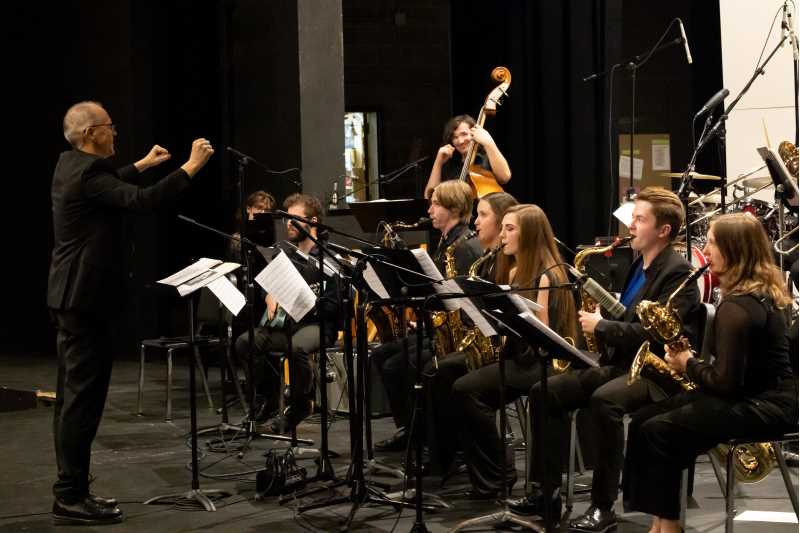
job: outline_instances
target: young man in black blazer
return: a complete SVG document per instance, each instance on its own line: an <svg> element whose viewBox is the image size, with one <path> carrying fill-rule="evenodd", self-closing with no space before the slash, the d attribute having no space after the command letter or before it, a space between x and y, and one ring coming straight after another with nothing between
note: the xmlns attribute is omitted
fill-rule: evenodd
<svg viewBox="0 0 800 533"><path fill-rule="evenodd" d="M110 338L110 324L123 291L124 276L120 269L122 250L122 214L127 211L148 212L176 196L189 186L192 177L206 164L213 152L209 141L200 138L194 141L189 159L177 170L150 187L139 187L133 183L141 172L168 160L172 155L165 149L155 144L146 156L132 165L115 169L107 159L114 154L115 126L106 110L98 102L81 102L70 107L64 118L64 136L73 148L61 154L54 172L51 191L54 229L54 245L49 274L47 301L57 332L58 371L53 430L59 476L53 488L55 498L52 515L56 523L93 525L120 522L123 516L114 499L97 496L88 492L91 446L101 419L110 380L112 361Z"/></svg>
<svg viewBox="0 0 800 533"><path fill-rule="evenodd" d="M691 272L691 265L671 247L684 220L683 207L677 195L660 187L643 189L637 197L630 227L631 247L641 254L631 267L621 299L627 310L620 321L605 319L598 308L595 312L580 311L579 322L584 333L594 334L603 353L598 368L576 369L548 378L547 397L543 398L538 383L530 391L534 449L531 478L537 486L530 495L509 502L510 509L519 514L543 516L546 505L551 505L551 517L560 517L561 504L560 494L563 440L568 413L576 408L588 408L596 430L597 462L593 471L592 504L584 514L570 521L569 528L574 531L603 532L617 525L613 505L617 498L624 448L623 415L679 391L674 382L649 374L631 386L627 385L627 375L634 356L643 342L648 339L655 354L663 355L663 343L644 330L635 312L636 305L643 300L664 302ZM690 284L677 295L673 304L684 325L683 334L695 345L695 325L700 293L696 284ZM546 477L550 480L554 493L545 496L541 485ZM546 435L539 430L540 415L546 417Z"/></svg>

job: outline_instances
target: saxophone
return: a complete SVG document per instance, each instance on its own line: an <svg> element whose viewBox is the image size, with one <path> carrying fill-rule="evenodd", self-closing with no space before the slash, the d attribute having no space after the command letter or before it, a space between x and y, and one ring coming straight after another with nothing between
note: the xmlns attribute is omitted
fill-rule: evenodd
<svg viewBox="0 0 800 533"><path fill-rule="evenodd" d="M650 301L642 301L637 305L636 312L645 330L653 332L659 340L668 344L673 351L685 351L691 348L688 340L680 335L682 328L681 318L672 306L673 298L688 284L695 281L710 266L707 265L694 270L669 297L665 305ZM737 446L734 452L734 467L736 479L744 483L755 483L765 478L776 464L775 453L770 443L755 443ZM638 351L629 370L628 383L630 385L640 378L643 367L650 366L658 373L668 376L674 380L686 391L698 389L698 384L692 381L687 375L676 372L661 358L649 350L650 343L646 339ZM726 461L729 445L721 444L708 451L721 463Z"/></svg>
<svg viewBox="0 0 800 533"><path fill-rule="evenodd" d="M466 334L465 328L461 320L461 310L453 311L435 311L431 313L431 321L433 325L434 338L433 342L434 356L440 360L448 354L456 352L462 340ZM473 236L475 232L469 231L458 238L446 248L444 255L445 270L444 277L450 279L458 276L454 253L456 248L462 241L466 241Z"/></svg>
<svg viewBox="0 0 800 533"><path fill-rule="evenodd" d="M630 241L633 237L629 237L619 238L609 245L602 247L593 247L582 250L576 254L573 266L583 274L586 274L586 268L585 264L586 260L589 256L609 253L614 249ZM580 291L581 299L581 310L588 312L594 312L597 302L584 290ZM596 337L593 333L584 333L587 351L599 353Z"/></svg>
<svg viewBox="0 0 800 533"><path fill-rule="evenodd" d="M365 314L372 326L368 325L369 333L367 337L371 340L377 337L380 342L384 343L401 338L402 334L399 313L404 311L397 306L374 306L368 302L365 308ZM429 219L421 218L417 223L409 224L403 222L381 223L384 233L382 241L385 247L393 249L406 249L406 244L397 233L396 229L407 230L416 229L426 224Z"/></svg>
<svg viewBox="0 0 800 533"><path fill-rule="evenodd" d="M496 362L498 359L497 351L490 338L485 336L476 325L467 329L456 350L464 353L467 369L471 371L486 365ZM495 259L504 246L502 244L486 253L475 261L470 267L468 274L469 277L476 277L479 270L484 264Z"/></svg>

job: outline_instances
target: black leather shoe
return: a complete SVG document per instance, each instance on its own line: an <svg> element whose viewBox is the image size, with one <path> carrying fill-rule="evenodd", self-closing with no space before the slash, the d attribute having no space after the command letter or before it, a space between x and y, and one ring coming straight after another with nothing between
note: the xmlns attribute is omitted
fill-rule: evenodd
<svg viewBox="0 0 800 533"><path fill-rule="evenodd" d="M103 506L97 503L89 497L85 498L75 503L71 504L55 500L53 504L51 517L56 525L99 525L112 524L122 522L123 518L123 512L117 507L109 507Z"/></svg>
<svg viewBox="0 0 800 533"><path fill-rule="evenodd" d="M562 503L560 494L551 499L546 499L540 491L533 494L520 498L506 500L510 511L515 514L527 516L537 516L544 517L546 504L551 505L551 515L555 520L559 519L561 515Z"/></svg>
<svg viewBox="0 0 800 533"><path fill-rule="evenodd" d="M612 510L604 510L592 505L581 515L571 520L568 525L568 530L573 531L597 533L602 533L616 528L617 524L615 512Z"/></svg>
<svg viewBox="0 0 800 533"><path fill-rule="evenodd" d="M375 443L374 448L378 451L404 451L407 444L407 434L405 428L401 428L390 438Z"/></svg>
<svg viewBox="0 0 800 533"><path fill-rule="evenodd" d="M118 502L115 498L109 498L89 493L88 497L89 499L100 505L104 507L112 507L112 508L117 506Z"/></svg>

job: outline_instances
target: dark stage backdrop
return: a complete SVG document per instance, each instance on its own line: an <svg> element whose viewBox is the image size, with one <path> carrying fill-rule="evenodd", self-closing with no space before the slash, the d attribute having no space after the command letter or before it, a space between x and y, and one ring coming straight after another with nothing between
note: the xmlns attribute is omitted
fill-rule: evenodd
<svg viewBox="0 0 800 533"><path fill-rule="evenodd" d="M634 0L506 1L502 2L398 0L375 7L367 0L343 0L345 96L347 109L393 109L392 98L402 98L402 109L418 110L412 120L386 111L382 125L381 171L399 166L418 152L434 157L441 129L449 113L475 113L492 87L488 76L494 66L507 65L514 75L509 98L487 126L512 164L514 176L509 190L521 200L539 203L547 212L559 237L572 246L606 233L611 194L608 152L606 83L581 83L581 77L641 52L654 42L674 15L685 20L696 64L687 68L679 48L664 52L639 73L637 131L667 131L671 134L673 170L679 170L688 158L690 115L721 86L718 2L641 2ZM0 350L53 351L53 334L44 304L52 238L49 190L54 161L67 146L60 133L63 113L75 100L98 99L106 105L119 129L116 161L122 165L143 156L154 142L170 148L174 159L142 178L150 183L182 163L194 138L206 135L218 149L230 144L244 149L278 169L300 165L297 84L297 0L115 1L77 0L52 3L14 3L4 16L11 45L4 56L6 151L3 161L3 313L0 319ZM153 289L153 281L199 255L220 256L224 242L188 227L174 217L179 212L229 230L236 199L230 160L219 152L181 201L156 215L131 217L126 228L128 291L119 297L123 315L115 340L119 351L133 352L140 337L183 332L183 306ZM611 146L616 164L616 136L630 126L627 80L621 75L616 84ZM722 171L711 150L698 167L711 174ZM290 184L269 182L281 198L292 191ZM411 195L419 184L409 178L409 190L390 191L395 196ZM380 46L372 56L368 37L377 33ZM391 85L390 97L376 100L382 85ZM405 52L392 52L399 42Z"/></svg>
<svg viewBox="0 0 800 533"><path fill-rule="evenodd" d="M453 4L452 21L453 114L468 113L475 116L491 86L488 76L494 66L505 65L512 71L512 83L507 101L485 125L511 163L513 176L507 190L523 202L535 202L545 210L558 237L571 246L592 242L595 236L608 234L609 216L617 204L616 170L618 134L630 131L630 76L616 71L611 136L608 135L609 85L605 78L588 83L581 80L591 73L606 70L613 64L648 50L675 16L684 19L695 62L687 66L682 47L662 51L638 72L636 130L640 133L670 132L672 169L681 171L690 156L690 117L721 85L718 3L683 0L661 3L630 0L510 1L499 3L465 0ZM706 154L697 166L712 174L721 172L719 162ZM676 26L669 37L679 35Z"/></svg>

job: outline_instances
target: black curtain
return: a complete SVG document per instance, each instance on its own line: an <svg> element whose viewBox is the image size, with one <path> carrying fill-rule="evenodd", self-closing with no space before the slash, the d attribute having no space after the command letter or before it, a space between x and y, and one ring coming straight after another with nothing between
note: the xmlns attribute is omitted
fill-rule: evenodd
<svg viewBox="0 0 800 533"><path fill-rule="evenodd" d="M508 159L512 169L512 179L506 190L522 202L539 204L547 214L558 238L570 245L591 242L595 235L606 234L611 201L616 194L610 178L607 128L607 94L605 81L582 82L583 76L606 69L609 52L614 56L619 45L619 2L615 0L590 0L557 2L516 0L497 4L468 0L453 3L452 16L453 114L468 113L475 116L492 86L489 75L494 66L505 65L512 71L512 81L508 98L495 117L487 119L486 127Z"/></svg>

